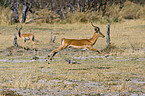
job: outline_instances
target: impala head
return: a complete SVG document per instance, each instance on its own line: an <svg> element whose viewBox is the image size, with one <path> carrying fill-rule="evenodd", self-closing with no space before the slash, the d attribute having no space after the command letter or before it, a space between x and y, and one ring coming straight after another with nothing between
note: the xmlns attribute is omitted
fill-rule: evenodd
<svg viewBox="0 0 145 96"><path fill-rule="evenodd" d="M105 37L103 33L100 32L100 28L96 26L95 27L91 21L92 26L93 26L95 31L99 36L104 38Z"/></svg>
<svg viewBox="0 0 145 96"><path fill-rule="evenodd" d="M99 34L99 36L104 38L105 37L103 33L100 32L100 28L99 27L95 27L94 29L97 34Z"/></svg>
<svg viewBox="0 0 145 96"><path fill-rule="evenodd" d="M20 28L19 29L16 25L16 31L17 29L18 33L22 30L22 24Z"/></svg>

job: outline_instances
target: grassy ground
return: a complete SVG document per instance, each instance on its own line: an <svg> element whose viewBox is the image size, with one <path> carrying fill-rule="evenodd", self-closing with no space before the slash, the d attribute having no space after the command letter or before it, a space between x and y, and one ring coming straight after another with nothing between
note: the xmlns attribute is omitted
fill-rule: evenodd
<svg viewBox="0 0 145 96"><path fill-rule="evenodd" d="M100 55L90 51L81 52L81 51L74 52L73 50L65 50L57 54L51 64L48 65L46 62L38 62L37 60L33 62L17 62L19 63L11 62L0 62L0 89L11 89L9 88L19 89L50 90L41 94L42 95L47 95L50 93L52 93L48 95L58 95L65 93L68 95L72 94L74 95L78 94L79 95L83 94L89 95L94 94L91 92L96 92L97 95L103 94L107 94L114 95L112 94L126 95L130 95L134 93L141 94L145 94L145 69L144 71L145 65L145 20L127 20L120 23L111 24L111 42L117 47L124 51L113 51L109 53L111 57L105 58ZM34 33L37 41L35 46L38 50L38 57L43 60L50 52L54 48L59 46L60 39L64 37L71 38L90 38L93 34L93 27L89 24L77 24L51 24L53 25L46 24L38 25L34 24L28 25L23 25L23 33ZM16 33L15 25L10 26L0 26L0 59L1 60L7 59L8 60L31 60L33 55L33 51L22 51L17 52L8 56L5 51L9 47L13 46L13 41L14 33ZM104 49L107 46L105 38L99 38L97 42L94 46L94 48ZM67 58L74 59L82 63L80 64L69 64L64 60ZM102 33L106 34L107 29L107 25L103 24L94 24L100 27ZM49 43L50 35L52 31L54 36L56 36L56 43L52 44ZM18 37L18 45L23 46L22 40ZM27 43L27 47L32 47L31 41ZM23 93L23 95L30 95L28 91L27 93ZM95 58L96 55L99 55L100 57ZM7 92L2 91L3 95ZM40 95L38 92L34 95ZM113 93L117 91L119 93Z"/></svg>

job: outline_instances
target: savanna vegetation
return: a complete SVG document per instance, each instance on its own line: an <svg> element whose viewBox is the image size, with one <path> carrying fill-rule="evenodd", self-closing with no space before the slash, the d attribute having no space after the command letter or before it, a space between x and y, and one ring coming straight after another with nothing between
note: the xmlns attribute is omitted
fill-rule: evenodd
<svg viewBox="0 0 145 96"><path fill-rule="evenodd" d="M105 12L96 10L96 11L92 10L91 8L85 11L75 8L76 9L72 12L67 9L63 11L65 14L65 18L63 18L57 13L55 8L49 9L49 7L42 6L32 7L32 9L35 13L28 12L26 21L22 23L22 1L20 0L18 9L19 15L19 22L11 22L11 16L12 16L10 7L11 1L7 0L1 0L0 2L1 4L0 23L0 94L3 96L33 96L44 95L49 96L54 95L63 96L78 95L76 96L88 95L92 96L93 95L103 96L109 95L128 96L132 95L136 96L141 95L139 96L145 95L145 51L145 13L144 0L137 1L131 0L126 1L122 0L121 7L116 3L109 3L106 7ZM62 51L56 55L50 64L49 64L44 60L51 51L59 46L61 38L76 38L74 39L88 38L92 37L95 29L91 26L90 21L92 21L94 25L98 26L103 34L106 35L107 27L107 22L110 22L110 26L111 46L107 46L106 38L99 38L96 43L93 47L99 49L103 52L109 54L109 57L106 58L100 54L96 52L85 50L77 50L72 48L68 48ZM31 33L35 35L35 46L37 59L35 61L33 58L34 53L33 46L31 42L26 42L28 50L23 50L23 42L21 38L17 37L19 47L13 47L14 35L15 32L17 34L16 26L21 27L22 24L22 33ZM75 61L80 62L80 64L69 64L66 59L74 60ZM52 38L56 37L55 42L56 43L50 42L51 31L52 33ZM40 1L34 5L40 5ZM6 5L4 1L8 1Z"/></svg>
<svg viewBox="0 0 145 96"><path fill-rule="evenodd" d="M22 23L26 23L26 24L34 22L39 24L44 23L59 23L63 24L68 23L74 23L78 22L85 23L92 21L103 23L110 22L118 22L124 19L144 19L145 15L145 1L143 0L108 0L110 1L104 0L56 0L1 0L0 3L1 14L0 15L0 23L3 24L12 24L20 22Z"/></svg>

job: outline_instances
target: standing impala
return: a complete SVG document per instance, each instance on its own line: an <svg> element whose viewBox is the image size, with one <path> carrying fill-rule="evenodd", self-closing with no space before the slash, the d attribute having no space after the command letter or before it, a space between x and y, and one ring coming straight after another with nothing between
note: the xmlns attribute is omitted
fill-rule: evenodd
<svg viewBox="0 0 145 96"><path fill-rule="evenodd" d="M33 44L33 49L34 47L34 35L32 34L26 33L28 34L23 34L21 33L22 27L22 25L19 29L16 25L16 30L18 31L18 35L22 40L23 38L23 45L24 43L23 48L24 50L24 44L26 49L26 44L25 44L27 40L30 40Z"/></svg>
<svg viewBox="0 0 145 96"><path fill-rule="evenodd" d="M93 26L95 31L93 36L91 37L93 38L87 39L70 39L62 38L61 40L61 44L59 48L52 50L52 51L48 56L48 57L51 61L52 59L55 55L55 54L64 49L71 46L71 47L79 49L86 49L98 52L104 55L106 56L104 57L109 56L104 54L104 53L97 49L91 47L96 43L96 42L99 36L100 37L104 37L102 38L106 37L100 32L100 28L96 26L93 25L91 21L92 26Z"/></svg>

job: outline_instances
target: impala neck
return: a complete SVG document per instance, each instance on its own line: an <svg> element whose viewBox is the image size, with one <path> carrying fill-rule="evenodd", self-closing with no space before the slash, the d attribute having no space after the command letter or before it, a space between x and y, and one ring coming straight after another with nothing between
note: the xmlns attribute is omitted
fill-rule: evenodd
<svg viewBox="0 0 145 96"><path fill-rule="evenodd" d="M18 35L21 39L21 33L19 29L18 31Z"/></svg>
<svg viewBox="0 0 145 96"><path fill-rule="evenodd" d="M93 46L95 44L98 38L98 34L95 32L93 36L92 35L92 39L91 37L90 40Z"/></svg>

